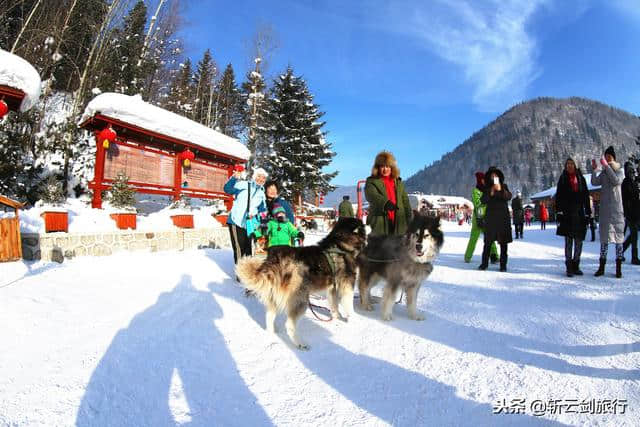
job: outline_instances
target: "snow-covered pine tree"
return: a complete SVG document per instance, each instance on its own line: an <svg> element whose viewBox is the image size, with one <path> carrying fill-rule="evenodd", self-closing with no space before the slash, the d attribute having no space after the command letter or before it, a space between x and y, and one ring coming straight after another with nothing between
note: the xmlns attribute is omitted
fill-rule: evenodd
<svg viewBox="0 0 640 427"><path fill-rule="evenodd" d="M23 113L11 113L0 122L0 193L20 200L26 200L33 205L37 199L39 179L42 168L37 161L37 150L33 143L33 128L39 120L37 111Z"/></svg>
<svg viewBox="0 0 640 427"><path fill-rule="evenodd" d="M194 89L192 83L193 73L190 59L187 58L185 62L179 65L179 70L172 81L168 97L164 106L168 110L184 116L191 116L193 108L193 97Z"/></svg>
<svg viewBox="0 0 640 427"><path fill-rule="evenodd" d="M102 60L99 68L101 72L97 84L102 92L111 91L131 95L141 93L146 79L153 71L150 63L146 60L140 61L140 56L144 42L147 9L143 1L139 0L124 19L122 27L114 29L108 44L108 50Z"/></svg>
<svg viewBox="0 0 640 427"><path fill-rule="evenodd" d="M64 201L66 199L62 184L56 177L55 175L51 174L46 180L42 182L40 189L40 200L48 205L54 206L61 205Z"/></svg>
<svg viewBox="0 0 640 427"><path fill-rule="evenodd" d="M110 193L110 197L109 199L112 206L118 209L133 209L136 203L135 194L135 190L128 184L129 178L123 171L119 171L113 183Z"/></svg>
<svg viewBox="0 0 640 427"><path fill-rule="evenodd" d="M236 138L239 136L243 128L243 108L242 97L236 84L234 72L231 64L228 64L217 86L216 95L215 120L213 124L213 128L226 135Z"/></svg>
<svg viewBox="0 0 640 427"><path fill-rule="evenodd" d="M163 1L158 3L158 7L152 17L145 41L146 47L142 56L152 67L144 85L143 98L153 104L162 106L166 104L172 82L180 71L180 65L183 55L183 43L176 35L181 22L180 10L178 1Z"/></svg>
<svg viewBox="0 0 640 427"><path fill-rule="evenodd" d="M251 153L251 156L248 163L250 169L255 162L255 159L263 157L264 153L263 145L264 137L264 132L267 126L265 108L267 107L266 98L266 84L263 77L260 72L261 57L256 57L254 60L255 66L254 70L247 73L246 81L242 85L242 92L244 111L244 124L247 131L247 146Z"/></svg>
<svg viewBox="0 0 640 427"><path fill-rule="evenodd" d="M326 133L321 130L326 122L320 120L324 113L319 111L318 106L313 103L313 99L303 78L294 76L293 68L289 68L275 80L268 103L267 120L270 125L266 131L269 147L265 157L257 161L263 164L272 177L282 183L283 194L290 199L297 201L299 196L311 195L317 192L328 192L334 188L328 183L338 172L326 173L322 169L329 165L335 154L331 149L331 144L325 140Z"/></svg>
<svg viewBox="0 0 640 427"><path fill-rule="evenodd" d="M195 90L193 102L194 107L192 113L192 119L206 126L210 126L213 122L212 117L212 110L214 102L214 81L217 74L217 66L211 55L210 49L207 49L203 55L203 58L198 62L196 72L194 78L194 86Z"/></svg>

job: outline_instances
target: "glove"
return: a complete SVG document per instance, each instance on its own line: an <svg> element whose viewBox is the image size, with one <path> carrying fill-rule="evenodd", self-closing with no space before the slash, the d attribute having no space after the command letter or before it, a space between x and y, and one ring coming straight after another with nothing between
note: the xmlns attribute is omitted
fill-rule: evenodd
<svg viewBox="0 0 640 427"><path fill-rule="evenodd" d="M302 232L298 232L297 238L300 240L304 240L304 233Z"/></svg>
<svg viewBox="0 0 640 427"><path fill-rule="evenodd" d="M248 236L253 242L254 240L254 242L258 240L258 239L255 234L256 233L252 233Z"/></svg>
<svg viewBox="0 0 640 427"><path fill-rule="evenodd" d="M392 202L389 200L385 203L384 208L385 210L389 211L393 211L398 210L397 206Z"/></svg>
<svg viewBox="0 0 640 427"><path fill-rule="evenodd" d="M600 160L600 164L604 167L606 167L608 164L608 162L607 162L605 157L603 155Z"/></svg>

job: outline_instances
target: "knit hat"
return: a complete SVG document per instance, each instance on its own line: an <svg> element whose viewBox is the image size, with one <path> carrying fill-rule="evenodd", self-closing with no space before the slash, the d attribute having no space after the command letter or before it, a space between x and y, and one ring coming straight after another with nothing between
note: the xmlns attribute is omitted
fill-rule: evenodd
<svg viewBox="0 0 640 427"><path fill-rule="evenodd" d="M482 172L476 172L475 174L477 186L481 186L482 185L482 181L484 178L484 173Z"/></svg>
<svg viewBox="0 0 640 427"><path fill-rule="evenodd" d="M274 217L279 213L287 214L284 208L279 204L275 203L271 212Z"/></svg>
<svg viewBox="0 0 640 427"><path fill-rule="evenodd" d="M615 152L613 146L609 146L605 151L604 154L607 155L607 154L611 155L614 159L615 161L616 157Z"/></svg>

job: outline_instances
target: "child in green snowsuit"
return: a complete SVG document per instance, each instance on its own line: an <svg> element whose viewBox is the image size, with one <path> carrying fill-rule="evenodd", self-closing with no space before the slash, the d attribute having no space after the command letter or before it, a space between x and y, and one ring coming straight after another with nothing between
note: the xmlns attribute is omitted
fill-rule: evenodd
<svg viewBox="0 0 640 427"><path fill-rule="evenodd" d="M472 190L472 200L474 207L474 212L472 218L472 226L470 238L465 252L464 260L467 264L471 261L478 239L483 230L478 224L477 218L482 216L486 210L486 206L481 202L484 186L484 172L478 172L475 174L477 183L476 187ZM490 254L491 262L495 264L498 260L497 248L494 241L491 246Z"/></svg>
<svg viewBox="0 0 640 427"><path fill-rule="evenodd" d="M268 221L266 229L262 231L258 229L253 233L256 239L262 237L263 233L267 238L267 247L270 248L274 246L292 246L293 237L303 241L304 234L296 229L296 227L288 221L285 210L282 206L275 204L272 210L272 218Z"/></svg>

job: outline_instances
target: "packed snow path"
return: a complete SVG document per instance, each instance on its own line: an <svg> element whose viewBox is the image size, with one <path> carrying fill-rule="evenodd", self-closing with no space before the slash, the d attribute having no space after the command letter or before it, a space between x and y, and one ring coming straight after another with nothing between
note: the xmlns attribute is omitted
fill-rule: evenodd
<svg viewBox="0 0 640 427"><path fill-rule="evenodd" d="M228 249L146 254L134 253L98 258L79 258L60 265L44 263L0 263L0 425L160 426L185 424L214 426L393 425L403 426L450 425L638 425L640 407L640 268L625 263L622 280L613 279L611 262L605 278L595 279L598 243L585 242L584 277L565 278L562 243L551 226L545 231L525 228L525 240L510 244L509 273L499 273L495 267L478 272L480 244L471 265L461 261L469 229L445 222L445 244L434 271L420 291L419 308L427 315L424 322L409 321L404 304L394 306L394 321L381 322L378 305L373 313L359 311L350 322L316 322L309 312L300 322L300 332L312 349L307 352L295 350L283 332L274 337L264 331L264 308L232 281L232 254ZM506 406L513 411L521 406L523 414L492 414ZM582 411L603 412L604 408L625 414L589 414ZM605 400L624 399L607 406ZM553 409L551 400L561 401ZM283 329L282 315L277 324Z"/></svg>

